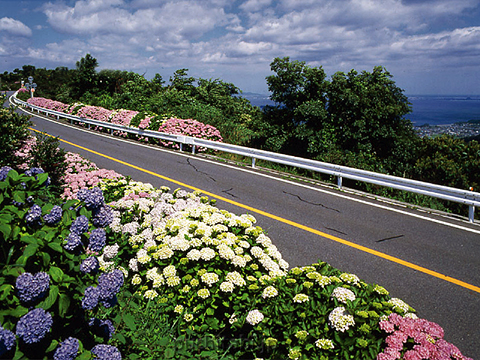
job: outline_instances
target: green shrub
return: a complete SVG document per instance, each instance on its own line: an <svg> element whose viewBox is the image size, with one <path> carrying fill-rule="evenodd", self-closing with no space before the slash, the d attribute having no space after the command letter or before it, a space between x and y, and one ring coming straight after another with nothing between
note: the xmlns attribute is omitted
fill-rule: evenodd
<svg viewBox="0 0 480 360"><path fill-rule="evenodd" d="M14 167L21 161L15 154L30 136L30 133L28 128L31 124L28 117L19 114L12 108L0 108L0 167L8 165Z"/></svg>

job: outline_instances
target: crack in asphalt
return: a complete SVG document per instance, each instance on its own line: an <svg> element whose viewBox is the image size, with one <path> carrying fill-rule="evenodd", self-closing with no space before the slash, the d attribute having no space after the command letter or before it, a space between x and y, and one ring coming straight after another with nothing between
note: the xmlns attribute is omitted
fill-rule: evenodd
<svg viewBox="0 0 480 360"><path fill-rule="evenodd" d="M311 205L317 206L340 213L341 212L337 209L331 208L324 205L320 203L314 203L301 198L299 195L294 194L284 191L283 192L283 193L297 198L301 201Z"/></svg>
<svg viewBox="0 0 480 360"><path fill-rule="evenodd" d="M211 179L212 181L216 182L216 179L209 175L208 173L200 171L197 167L190 162L190 158L187 158L187 161L188 165L189 165L197 172L201 174L205 175Z"/></svg>
<svg viewBox="0 0 480 360"><path fill-rule="evenodd" d="M375 241L378 242L376 243L385 241L389 240L396 239L404 237L404 235L396 235L398 236L394 236L382 239Z"/></svg>
<svg viewBox="0 0 480 360"><path fill-rule="evenodd" d="M341 231L333 228L325 227L325 229L333 231L343 235L348 235L348 234Z"/></svg>
<svg viewBox="0 0 480 360"><path fill-rule="evenodd" d="M228 195L229 195L234 198L239 198L235 195L230 193L231 190L232 192L233 188L233 187L231 188L226 190L222 190L222 192L227 194Z"/></svg>

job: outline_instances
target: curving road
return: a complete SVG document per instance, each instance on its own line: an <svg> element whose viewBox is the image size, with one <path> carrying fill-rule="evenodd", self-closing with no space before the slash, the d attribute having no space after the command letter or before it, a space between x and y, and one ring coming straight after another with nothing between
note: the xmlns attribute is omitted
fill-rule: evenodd
<svg viewBox="0 0 480 360"><path fill-rule="evenodd" d="M33 117L34 129L59 137L65 150L78 153L104 168L113 169L136 180L150 183L158 187L164 185L174 188L199 189L211 197L217 198L218 207L237 213L249 212L255 215L258 225L265 229L291 266L304 266L321 259L344 271L355 273L365 281L384 285L393 297L401 298L418 311L419 316L438 323L445 329L445 339L456 345L467 356L480 359L480 244L480 225L391 205L333 189L321 185L287 181L283 177L264 172L213 161L204 157L155 148L70 126L50 120Z"/></svg>

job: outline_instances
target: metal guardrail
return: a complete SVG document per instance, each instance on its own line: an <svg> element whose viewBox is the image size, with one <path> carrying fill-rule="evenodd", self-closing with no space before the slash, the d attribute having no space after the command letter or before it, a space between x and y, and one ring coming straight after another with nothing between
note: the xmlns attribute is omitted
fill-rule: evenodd
<svg viewBox="0 0 480 360"><path fill-rule="evenodd" d="M12 97L14 104L29 108L40 113L44 113L48 116L54 116L58 119L62 118L78 123L87 124L90 129L91 125L109 129L111 133L116 130L141 136L179 143L181 151L184 145L192 145L192 153L195 153L196 146L252 158L252 168L255 168L255 161L258 159L309 170L330 175L336 176L338 188L342 188L342 179L346 178L428 196L463 204L469 206L469 222L474 222L475 207L480 207L480 193L444 186L363 170L282 154L224 143L207 140L186 136L170 134L160 132L129 127L80 117L44 108L29 104L16 98L16 92Z"/></svg>

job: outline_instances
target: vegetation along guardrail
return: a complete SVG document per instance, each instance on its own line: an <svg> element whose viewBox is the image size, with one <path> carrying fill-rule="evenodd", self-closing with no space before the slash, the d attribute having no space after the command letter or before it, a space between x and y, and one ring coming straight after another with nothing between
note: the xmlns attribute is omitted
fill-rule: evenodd
<svg viewBox="0 0 480 360"><path fill-rule="evenodd" d="M475 207L480 207L480 193L444 186L368 171L287 155L261 150L186 136L170 134L154 131L135 128L83 118L65 113L39 107L17 99L15 93L10 100L15 104L49 116L54 116L58 119L62 118L67 119L72 123L80 123L87 124L89 128L93 125L109 129L111 133L116 130L141 136L179 143L181 151L184 143L192 146L192 153L195 153L196 146L252 158L252 168L254 168L256 159L262 160L309 170L330 175L336 176L338 188L342 188L342 179L346 178L428 196L463 204L469 206L469 222L474 222Z"/></svg>

